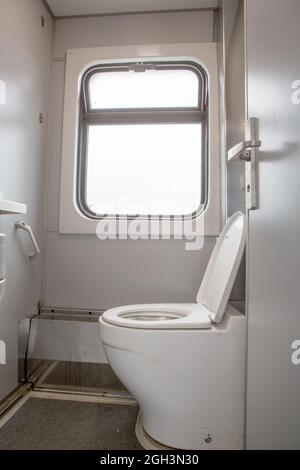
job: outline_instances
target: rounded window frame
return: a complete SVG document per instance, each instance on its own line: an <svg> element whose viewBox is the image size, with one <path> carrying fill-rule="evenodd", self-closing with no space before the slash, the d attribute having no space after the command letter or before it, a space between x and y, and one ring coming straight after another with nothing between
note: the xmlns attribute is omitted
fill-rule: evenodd
<svg viewBox="0 0 300 470"><path fill-rule="evenodd" d="M139 58L135 61L107 63L94 64L86 69L81 77L80 86L79 107L78 130L77 160L76 183L76 204L78 209L83 216L94 221L106 219L111 220L133 220L137 218L141 220L168 220L191 221L197 219L206 209L208 205L209 189L209 180L208 175L209 163L208 159L209 137L209 107L208 76L206 71L198 62L191 60L178 61L172 58L159 61ZM170 70L178 68L181 70L191 70L196 74L199 81L198 108L182 108L153 108L152 111L159 113L164 112L175 113L193 111L201 113L205 118L201 121L203 130L202 133L202 139L203 157L201 162L202 168L201 196L199 206L193 213L180 215L140 214L98 214L92 211L86 203L86 179L87 145L87 137L88 125L84 118L84 116L87 112L92 115L97 113L97 109L91 110L88 84L91 77L99 72L116 71L128 71L132 67L140 67L155 68L163 70ZM108 110L106 109L102 112L108 114L117 113L121 114L128 112L128 109L116 110ZM131 108L130 111L132 114L137 113L142 110ZM142 108L143 112L149 108ZM183 122L187 121L178 121L178 123Z"/></svg>

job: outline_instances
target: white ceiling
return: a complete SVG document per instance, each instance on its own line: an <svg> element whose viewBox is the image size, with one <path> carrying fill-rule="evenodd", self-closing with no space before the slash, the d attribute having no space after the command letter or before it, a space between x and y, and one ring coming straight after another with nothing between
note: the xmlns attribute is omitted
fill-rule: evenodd
<svg viewBox="0 0 300 470"><path fill-rule="evenodd" d="M99 14L106 14L125 13L149 11L179 10L184 9L209 8L214 8L218 6L219 0L46 0L54 15L58 17L67 16L77 16Z"/></svg>

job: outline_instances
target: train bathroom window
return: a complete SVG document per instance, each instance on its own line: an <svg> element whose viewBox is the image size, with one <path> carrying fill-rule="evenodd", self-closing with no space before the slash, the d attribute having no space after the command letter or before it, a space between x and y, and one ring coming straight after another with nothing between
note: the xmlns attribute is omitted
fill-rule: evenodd
<svg viewBox="0 0 300 470"><path fill-rule="evenodd" d="M218 235L220 227L220 149L218 68L216 44L208 44L185 44L107 47L67 50L66 60L61 175L59 232L63 234L95 234L105 219L117 222L118 230L123 230L118 221L145 220L143 235L151 234L146 222L153 218L158 235L163 235L164 220L174 219L188 227L196 221L201 223L206 236ZM171 222L170 229L175 237Z"/></svg>
<svg viewBox="0 0 300 470"><path fill-rule="evenodd" d="M84 75L81 82L79 129L77 198L78 206L84 215L93 218L132 216L157 217L190 217L199 214L205 206L207 199L207 180L206 176L207 160L207 108L208 104L207 81L205 71L197 64L190 62L152 62L148 62L92 66Z"/></svg>

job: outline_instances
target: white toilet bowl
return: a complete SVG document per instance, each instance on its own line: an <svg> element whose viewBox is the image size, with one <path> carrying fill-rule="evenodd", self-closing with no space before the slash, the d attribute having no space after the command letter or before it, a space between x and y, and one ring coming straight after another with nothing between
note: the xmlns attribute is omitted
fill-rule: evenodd
<svg viewBox="0 0 300 470"><path fill-rule="evenodd" d="M182 449L239 449L243 447L244 383L245 351L245 317L227 303L244 250L246 237L245 216L237 212L227 223L220 236L213 252L197 296L197 303L183 304L152 304L125 306L107 310L100 319L101 337L107 357L115 373L139 402L144 429L152 438L167 446Z"/></svg>

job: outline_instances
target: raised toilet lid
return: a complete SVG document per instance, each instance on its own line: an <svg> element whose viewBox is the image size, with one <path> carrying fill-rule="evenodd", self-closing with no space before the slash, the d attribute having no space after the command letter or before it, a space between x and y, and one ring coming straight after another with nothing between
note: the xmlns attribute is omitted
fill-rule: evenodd
<svg viewBox="0 0 300 470"><path fill-rule="evenodd" d="M209 262L202 282L197 297L197 302L202 304L210 311L210 319L215 323L219 323L222 321L229 298L241 261L245 247L246 239L246 218L243 213L237 212L228 220L219 237Z"/></svg>

